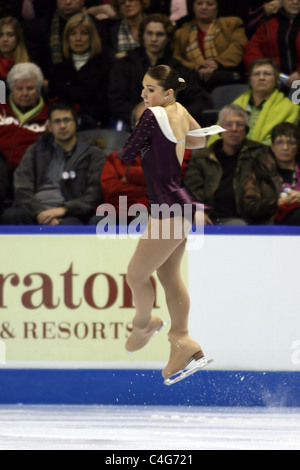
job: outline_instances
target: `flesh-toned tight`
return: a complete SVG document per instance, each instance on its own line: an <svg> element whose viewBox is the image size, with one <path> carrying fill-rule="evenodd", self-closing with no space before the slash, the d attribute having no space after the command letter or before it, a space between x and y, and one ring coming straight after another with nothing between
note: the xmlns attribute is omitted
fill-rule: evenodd
<svg viewBox="0 0 300 470"><path fill-rule="evenodd" d="M169 337L173 333L177 335L184 335L188 334L188 321L190 305L190 298L186 287L181 276L181 263L185 252L186 244L186 237L190 228L187 223L183 230L181 218L179 225L181 232L181 236L175 237L172 231L174 226L174 219L168 219L168 221L154 220L150 218L148 227L145 233L140 240L136 251L128 267L127 281L132 291L136 309L136 314L133 320L133 325L139 329L144 329L149 325L154 302L154 290L150 278L156 270L165 292L167 304L171 319L171 327ZM162 236L162 224L170 223L171 227L171 235L166 240ZM160 230L159 238L155 239L152 234Z"/></svg>

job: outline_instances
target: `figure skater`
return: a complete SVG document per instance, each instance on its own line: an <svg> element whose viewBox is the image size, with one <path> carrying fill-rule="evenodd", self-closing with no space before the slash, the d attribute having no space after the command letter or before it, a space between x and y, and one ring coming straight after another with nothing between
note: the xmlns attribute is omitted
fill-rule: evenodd
<svg viewBox="0 0 300 470"><path fill-rule="evenodd" d="M204 367L207 363L200 345L189 336L188 325L190 303L189 294L181 276L180 268L186 245L186 238L193 222L185 219L183 208L188 206L195 209L199 203L183 184L180 177L181 166L183 161L185 148L191 149L204 147L207 141L199 131L201 127L176 99L178 92L186 87L185 81L179 77L176 71L168 66L162 65L150 70L144 77L142 96L146 109L132 134L124 145L122 156L125 163L135 159L138 154L142 152L142 164L145 177L150 210L148 227L140 240L136 251L128 266L127 281L132 291L136 309L136 314L133 320L133 328L126 344L127 352L134 352L144 347L149 341L164 325L159 317L152 315L154 300L154 290L150 279L155 270L164 289L171 320L171 327L168 335L171 349L169 362L162 372L166 385L174 383L172 378L177 376L177 382L186 376L179 376L194 359L198 365L194 371ZM166 203L170 208L174 203L182 209L180 215L160 214L158 217L153 208ZM164 224L169 224L170 236L164 237ZM178 237L178 224L180 228Z"/></svg>

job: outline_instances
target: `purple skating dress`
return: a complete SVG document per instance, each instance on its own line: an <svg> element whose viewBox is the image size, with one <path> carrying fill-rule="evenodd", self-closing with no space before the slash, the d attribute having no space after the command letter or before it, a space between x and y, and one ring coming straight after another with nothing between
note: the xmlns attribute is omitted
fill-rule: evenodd
<svg viewBox="0 0 300 470"><path fill-rule="evenodd" d="M141 153L142 157L142 166L146 182L147 197L149 202L150 211L153 218L162 218L175 216L169 211L166 216L160 213L157 216L157 205L161 205L165 204L170 207L175 204L181 208L181 215L190 217L197 209L204 207L184 185L181 179L181 167L176 152L176 145L185 141L177 141L171 128L166 111L163 107L147 108L141 118L137 126L123 147L122 158L125 163L132 161Z"/></svg>

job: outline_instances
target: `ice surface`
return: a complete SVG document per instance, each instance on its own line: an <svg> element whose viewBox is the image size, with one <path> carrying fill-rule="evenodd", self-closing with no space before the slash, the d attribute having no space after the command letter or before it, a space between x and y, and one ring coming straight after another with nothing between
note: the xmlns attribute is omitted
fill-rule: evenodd
<svg viewBox="0 0 300 470"><path fill-rule="evenodd" d="M0 406L0 450L152 450L277 450L300 450L300 409L236 408L212 408L152 407L86 406Z"/></svg>

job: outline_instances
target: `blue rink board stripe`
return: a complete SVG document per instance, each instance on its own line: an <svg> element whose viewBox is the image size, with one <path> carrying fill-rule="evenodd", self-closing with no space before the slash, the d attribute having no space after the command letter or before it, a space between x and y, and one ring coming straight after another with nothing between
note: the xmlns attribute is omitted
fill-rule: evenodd
<svg viewBox="0 0 300 470"><path fill-rule="evenodd" d="M295 227L287 226L274 226L267 225L263 226L205 226L205 235L237 235L244 236L248 235L265 236L300 236L300 226ZM15 226L0 226L0 235L63 235L97 235L95 226ZM111 228L109 232L113 234L118 233L125 234L128 230L127 226L121 227Z"/></svg>
<svg viewBox="0 0 300 470"><path fill-rule="evenodd" d="M199 406L288 407L300 407L300 372L201 371L182 382L169 387L164 386L160 371L142 370L79 370L1 369L0 374L0 404L44 404L119 405L142 405Z"/></svg>

